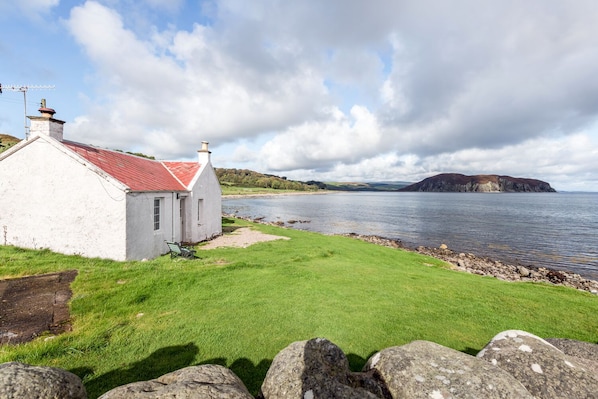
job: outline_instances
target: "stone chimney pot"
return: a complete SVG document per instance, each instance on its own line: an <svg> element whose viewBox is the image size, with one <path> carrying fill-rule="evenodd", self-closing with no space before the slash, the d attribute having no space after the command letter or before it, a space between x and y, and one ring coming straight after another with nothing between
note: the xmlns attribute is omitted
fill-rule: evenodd
<svg viewBox="0 0 598 399"><path fill-rule="evenodd" d="M53 116L56 112L54 109L45 107L43 107L38 110L41 114L41 116L49 118L52 118Z"/></svg>
<svg viewBox="0 0 598 399"><path fill-rule="evenodd" d="M29 136L42 135L49 136L59 141L63 141L63 126L65 122L60 120L54 119L53 116L56 112L55 110L46 106L45 99L43 99L41 108L38 111L42 114L39 116L28 116L31 122L29 133Z"/></svg>
<svg viewBox="0 0 598 399"><path fill-rule="evenodd" d="M203 165L204 164L210 163L210 155L211 153L208 148L209 143L206 141L202 141L202 145L200 150L198 150L199 160L198 158L199 163Z"/></svg>

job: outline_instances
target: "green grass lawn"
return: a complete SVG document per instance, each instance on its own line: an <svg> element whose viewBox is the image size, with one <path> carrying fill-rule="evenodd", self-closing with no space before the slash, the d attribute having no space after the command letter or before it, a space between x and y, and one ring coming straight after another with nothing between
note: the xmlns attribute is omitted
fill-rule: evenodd
<svg viewBox="0 0 598 399"><path fill-rule="evenodd" d="M418 340L429 340L474 355L497 333L509 329L522 329L542 337L562 337L597 343L598 339L598 297L568 288L528 283L510 283L449 270L440 261L413 253L374 245L346 237L330 236L234 220L234 226L251 226L267 233L287 236L292 239L260 243L247 248L198 249L198 260L171 259L167 256L144 262L120 262L59 255L46 250L36 251L0 246L0 278L76 269L80 272L73 284L71 307L73 331L47 341L42 337L28 344L0 347L0 362L15 361L67 369L82 377L91 399L112 388L134 381L151 379L189 365L212 363L228 366L241 378L252 393L256 394L274 356L292 342L323 336L340 347L348 356L353 370L360 370L369 356L381 349Z"/></svg>

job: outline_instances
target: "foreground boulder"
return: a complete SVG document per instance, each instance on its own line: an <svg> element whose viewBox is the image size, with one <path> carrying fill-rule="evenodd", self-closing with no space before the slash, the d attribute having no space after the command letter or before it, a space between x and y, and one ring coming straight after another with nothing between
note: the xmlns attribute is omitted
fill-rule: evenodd
<svg viewBox="0 0 598 399"><path fill-rule="evenodd" d="M545 340L566 354L566 355L576 357L580 359L586 359L595 362L594 366L598 366L598 345L587 342L583 342L569 339L549 338ZM593 370L598 374L598 368Z"/></svg>
<svg viewBox="0 0 598 399"><path fill-rule="evenodd" d="M596 363L592 360L569 356L548 342L527 332L515 330L509 330L496 335L491 341L477 356L505 370L524 385L530 393L539 398L547 399L556 398L598 398L598 374L595 367Z"/></svg>
<svg viewBox="0 0 598 399"><path fill-rule="evenodd" d="M260 398L269 399L309 399L318 398L341 399L372 399L388 397L381 386L371 376L351 372L347 358L341 349L326 339L319 338L306 341L295 342L280 352L274 359L261 388Z"/></svg>
<svg viewBox="0 0 598 399"><path fill-rule="evenodd" d="M351 372L347 358L341 349L328 340L320 338L292 343L275 357L263 383L258 399L385 399L512 398L516 399L591 398L598 399L598 344L555 338L548 341L523 331L509 330L496 335L476 357L427 341L414 341L408 344L383 349L368 360L362 372ZM158 399L167 398L190 399L253 399L242 382L231 370L219 365L202 365L183 368L153 380L128 384L105 393L99 399ZM72 373L49 367L36 367L12 362L0 365L0 398L13 399L83 399L87 396L80 379Z"/></svg>
<svg viewBox="0 0 598 399"><path fill-rule="evenodd" d="M155 399L166 398L189 399L195 398L210 399L253 399L241 380L229 369L218 365L203 365L187 367L164 375L154 380L133 383L116 388L102 395L99 399Z"/></svg>
<svg viewBox="0 0 598 399"><path fill-rule="evenodd" d="M17 362L11 362L0 364L0 398L5 399L87 399L86 391L79 377L67 371L56 368L33 366Z"/></svg>
<svg viewBox="0 0 598 399"><path fill-rule="evenodd" d="M371 357L364 368L368 370L375 370L377 375L384 381L393 398L522 398L534 399L520 382L506 372L480 359L428 341L414 341L406 345L388 348L381 351Z"/></svg>

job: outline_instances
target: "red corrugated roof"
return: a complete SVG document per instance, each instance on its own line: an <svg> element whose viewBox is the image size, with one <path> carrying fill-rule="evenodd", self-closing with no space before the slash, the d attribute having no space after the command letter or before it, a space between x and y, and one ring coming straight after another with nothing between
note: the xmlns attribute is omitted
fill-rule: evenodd
<svg viewBox="0 0 598 399"><path fill-rule="evenodd" d="M63 141L64 145L134 191L185 191L200 166L197 162L161 162L116 151L104 149L68 141Z"/></svg>
<svg viewBox="0 0 598 399"><path fill-rule="evenodd" d="M197 173L201 165L196 162L162 162L174 175L179 180L186 186L188 187L194 177Z"/></svg>

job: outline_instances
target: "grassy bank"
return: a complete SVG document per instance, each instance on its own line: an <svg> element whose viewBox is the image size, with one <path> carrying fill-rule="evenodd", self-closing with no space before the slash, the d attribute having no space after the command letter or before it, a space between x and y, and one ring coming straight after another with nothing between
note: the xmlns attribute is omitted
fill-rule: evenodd
<svg viewBox="0 0 598 399"><path fill-rule="evenodd" d="M315 190L309 191L291 190L279 189L256 187L246 187L225 185L221 185L222 195L225 196L241 196L264 195L293 194L303 194L316 193L320 191Z"/></svg>
<svg viewBox="0 0 598 399"><path fill-rule="evenodd" d="M292 239L260 243L244 249L224 248L198 252L202 259L191 261L163 257L147 262L119 262L58 255L47 251L32 251L0 246L0 278L72 269L79 269L79 274L72 286L74 293L71 304L74 331L49 340L42 338L28 344L0 347L0 362L16 360L26 363L62 367L83 377L91 399L118 385L152 378L188 365L215 363L230 367L255 395L274 356L291 342L325 336L347 353L353 370L358 370L376 350L420 339L429 340L473 355L498 332L509 329L521 329L543 337L559 337L598 342L598 297L571 289L531 283L509 283L490 278L447 270L440 261L416 254L374 245L352 239L262 225L236 220L234 226L248 225L267 233L287 236Z"/></svg>

